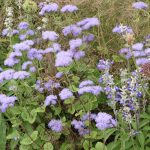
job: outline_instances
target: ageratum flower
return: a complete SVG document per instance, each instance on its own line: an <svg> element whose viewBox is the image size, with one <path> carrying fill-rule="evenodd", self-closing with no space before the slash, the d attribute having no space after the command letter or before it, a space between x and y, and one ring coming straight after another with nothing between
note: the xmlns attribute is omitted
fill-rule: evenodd
<svg viewBox="0 0 150 150"><path fill-rule="evenodd" d="M36 72L36 68L33 66L32 65L29 69L30 72Z"/></svg>
<svg viewBox="0 0 150 150"><path fill-rule="evenodd" d="M94 82L90 80L85 80L83 81L79 84L79 88L82 88L86 86L93 85L94 85Z"/></svg>
<svg viewBox="0 0 150 150"><path fill-rule="evenodd" d="M58 79L60 78L65 74L63 72L59 72L54 76Z"/></svg>
<svg viewBox="0 0 150 150"><path fill-rule="evenodd" d="M31 36L35 35L34 34L34 31L30 29L28 31L27 29L26 35Z"/></svg>
<svg viewBox="0 0 150 150"><path fill-rule="evenodd" d="M17 97L13 96L7 96L3 94L0 94L0 108L1 112L5 112L8 107L13 107L15 102L17 99Z"/></svg>
<svg viewBox="0 0 150 150"><path fill-rule="evenodd" d="M124 55L127 60L131 58L132 56L132 54L129 48L122 48L119 52L119 53Z"/></svg>
<svg viewBox="0 0 150 150"><path fill-rule="evenodd" d="M41 8L41 12L40 10L39 15L43 16L45 13L52 12L56 12L57 11L59 6L55 3L51 3L47 5L42 5Z"/></svg>
<svg viewBox="0 0 150 150"><path fill-rule="evenodd" d="M53 131L57 132L61 132L62 130L63 129L61 120L56 120L55 119L51 120L48 124L48 127Z"/></svg>
<svg viewBox="0 0 150 150"><path fill-rule="evenodd" d="M94 95L99 95L102 90L103 89L99 86L86 86L84 87L79 89L78 92L79 95L83 95L85 93L90 93Z"/></svg>
<svg viewBox="0 0 150 150"><path fill-rule="evenodd" d="M71 50L75 50L75 49L80 47L82 44L82 39L77 38L79 39L74 39L69 41L70 48Z"/></svg>
<svg viewBox="0 0 150 150"><path fill-rule="evenodd" d="M36 59L40 61L42 60L43 56L42 55L37 49L33 48L29 50L27 56L30 60L32 60Z"/></svg>
<svg viewBox="0 0 150 150"><path fill-rule="evenodd" d="M67 88L66 88L62 90L59 94L61 100L65 100L70 98L73 97L73 93Z"/></svg>
<svg viewBox="0 0 150 150"><path fill-rule="evenodd" d="M42 34L42 38L45 40L56 41L58 39L59 35L57 34L55 33L57 32L51 31L43 31Z"/></svg>
<svg viewBox="0 0 150 150"><path fill-rule="evenodd" d="M142 65L150 62L150 59L146 58L139 58L137 60L136 58L136 63L139 67L140 66Z"/></svg>
<svg viewBox="0 0 150 150"><path fill-rule="evenodd" d="M83 36L83 39L82 37L83 42L88 43L94 40L95 36L93 34L89 34L85 36Z"/></svg>
<svg viewBox="0 0 150 150"><path fill-rule="evenodd" d="M92 27L101 25L100 24L100 20L99 22L98 18L97 18L93 17L95 18L88 18L81 20L83 21L77 22L77 26L78 26L82 28L82 30L87 30L91 28Z"/></svg>
<svg viewBox="0 0 150 150"><path fill-rule="evenodd" d="M9 34L9 29L7 28L5 29L3 29L2 34L2 36L7 36L8 32Z"/></svg>
<svg viewBox="0 0 150 150"><path fill-rule="evenodd" d="M91 119L89 120L95 120L96 116L96 114L92 113L86 113L86 114L82 116L81 120L84 121Z"/></svg>
<svg viewBox="0 0 150 150"><path fill-rule="evenodd" d="M22 65L22 70L26 70L29 65L32 65L32 61L26 61L28 62L24 62Z"/></svg>
<svg viewBox="0 0 150 150"><path fill-rule="evenodd" d="M15 72L13 75L13 79L18 79L22 80L29 77L30 75L31 74L25 71L17 71L19 72Z"/></svg>
<svg viewBox="0 0 150 150"><path fill-rule="evenodd" d="M74 37L78 36L82 31L83 30L79 27L75 25L72 25L64 27L62 31L65 37L66 36L69 34L73 34Z"/></svg>
<svg viewBox="0 0 150 150"><path fill-rule="evenodd" d="M99 60L99 62L97 66L98 69L102 71L107 70L109 70L111 66L111 65L114 63L108 60L104 61L106 60Z"/></svg>
<svg viewBox="0 0 150 150"><path fill-rule="evenodd" d="M4 71L0 73L0 83L1 83L5 80L11 80L12 79L15 72L15 70L11 69Z"/></svg>
<svg viewBox="0 0 150 150"><path fill-rule="evenodd" d="M112 32L114 33L118 33L123 35L127 33L133 34L133 31L131 27L121 25L117 25L117 26L113 28Z"/></svg>
<svg viewBox="0 0 150 150"><path fill-rule="evenodd" d="M44 101L45 106L51 105L55 105L57 102L57 96L55 95L50 95L46 97L45 102Z"/></svg>
<svg viewBox="0 0 150 150"><path fill-rule="evenodd" d="M99 130L104 130L108 128L116 127L117 125L117 121L112 118L112 116L106 113L102 112L100 112L100 114L99 112L95 118L96 126Z"/></svg>
<svg viewBox="0 0 150 150"><path fill-rule="evenodd" d="M58 67L64 67L68 66L73 62L72 55L69 51L62 51L56 54L55 66Z"/></svg>
<svg viewBox="0 0 150 150"><path fill-rule="evenodd" d="M84 123L85 122L79 121L78 121L74 119L71 123L72 127L73 125L75 129L78 130L79 134L82 136L83 136L89 133L89 129L86 129L86 127Z"/></svg>
<svg viewBox="0 0 150 150"><path fill-rule="evenodd" d="M29 25L27 22L21 22L18 26L19 30L24 30L28 29Z"/></svg>
<svg viewBox="0 0 150 150"><path fill-rule="evenodd" d="M19 34L19 39L22 41L26 39L27 38L26 34L21 34L20 36Z"/></svg>
<svg viewBox="0 0 150 150"><path fill-rule="evenodd" d="M75 60L78 60L85 56L85 52L83 51L79 51L75 52L75 53L73 57Z"/></svg>
<svg viewBox="0 0 150 150"><path fill-rule="evenodd" d="M78 10L77 6L73 5L66 5L62 7L61 11L62 13L67 12L74 12Z"/></svg>
<svg viewBox="0 0 150 150"><path fill-rule="evenodd" d="M145 3L141 1L137 2L136 2L132 4L132 7L136 9L147 9L148 8L148 4Z"/></svg>
<svg viewBox="0 0 150 150"><path fill-rule="evenodd" d="M53 43L52 48L53 48L53 52L57 52L61 51L61 45L58 43Z"/></svg>

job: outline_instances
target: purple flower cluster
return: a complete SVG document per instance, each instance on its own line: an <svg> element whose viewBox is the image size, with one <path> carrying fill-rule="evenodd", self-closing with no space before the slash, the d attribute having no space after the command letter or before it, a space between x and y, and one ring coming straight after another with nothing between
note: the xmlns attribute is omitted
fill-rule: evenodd
<svg viewBox="0 0 150 150"><path fill-rule="evenodd" d="M65 100L73 97L73 93L67 88L64 89L59 93L60 99L64 101Z"/></svg>
<svg viewBox="0 0 150 150"><path fill-rule="evenodd" d="M72 53L71 53L68 51L62 51L56 54L55 66L58 67L65 67L70 65L73 61L72 57Z"/></svg>
<svg viewBox="0 0 150 150"><path fill-rule="evenodd" d="M82 29L83 30L87 30L91 28L92 27L101 25L100 24L100 20L99 22L98 18L92 17L94 18L89 18L83 19L83 20L76 23L76 25Z"/></svg>
<svg viewBox="0 0 150 150"><path fill-rule="evenodd" d="M20 30L24 30L28 29L29 25L27 22L21 22L18 26L19 31Z"/></svg>
<svg viewBox="0 0 150 150"><path fill-rule="evenodd" d="M108 128L116 127L117 125L117 121L116 120L112 118L112 116L106 113L102 112L100 112L100 114L99 112L95 118L96 126L99 130L104 130Z"/></svg>
<svg viewBox="0 0 150 150"><path fill-rule="evenodd" d="M55 77L58 79L62 77L64 74L61 72L57 72L59 73L56 73Z"/></svg>
<svg viewBox="0 0 150 150"><path fill-rule="evenodd" d="M5 29L3 29L2 34L2 36L7 36L9 33L11 36L19 34L19 31L15 29L11 31L7 28Z"/></svg>
<svg viewBox="0 0 150 150"><path fill-rule="evenodd" d="M74 12L78 10L77 6L73 5L66 5L62 7L61 11L62 13L67 12Z"/></svg>
<svg viewBox="0 0 150 150"><path fill-rule="evenodd" d="M82 39L77 38L79 39L74 39L69 41L70 49L71 50L75 50L75 49L80 47L82 44Z"/></svg>
<svg viewBox="0 0 150 150"><path fill-rule="evenodd" d="M39 91L41 93L43 93L45 91L43 90L52 91L55 87L56 89L61 87L60 84L60 83L55 82L52 80L50 80L46 82L42 83L42 81L41 80L37 80L35 87L35 89Z"/></svg>
<svg viewBox="0 0 150 150"><path fill-rule="evenodd" d="M145 3L141 1L137 2L136 2L132 4L132 7L136 9L141 9L139 10L143 9L147 9L148 8L148 4Z"/></svg>
<svg viewBox="0 0 150 150"><path fill-rule="evenodd" d="M51 120L48 124L48 126L52 131L57 132L61 132L62 130L63 129L61 120L56 120L55 119Z"/></svg>
<svg viewBox="0 0 150 150"><path fill-rule="evenodd" d="M112 61L106 60L107 61L103 60L99 60L99 62L97 66L97 67L100 71L109 70L110 68L113 63Z"/></svg>
<svg viewBox="0 0 150 150"><path fill-rule="evenodd" d="M118 25L114 27L112 31L114 33L118 33L122 35L126 35L127 33L132 34L133 34L133 31L131 27L120 25Z"/></svg>
<svg viewBox="0 0 150 150"><path fill-rule="evenodd" d="M1 112L5 112L8 107L13 107L15 102L17 99L17 97L13 96L7 96L3 94L0 94L0 108Z"/></svg>
<svg viewBox="0 0 150 150"><path fill-rule="evenodd" d="M89 129L87 129L83 121L78 121L74 119L71 123L72 127L73 125L75 129L79 131L77 132L82 136L83 136L89 133Z"/></svg>
<svg viewBox="0 0 150 150"><path fill-rule="evenodd" d="M64 36L68 36L66 35L71 34L75 37L79 35L82 31L82 29L76 25L72 25L64 27L62 31Z"/></svg>
<svg viewBox="0 0 150 150"><path fill-rule="evenodd" d="M43 3L42 5L42 2L40 6L41 10L39 13L39 15L43 16L44 14L45 16L45 13L53 12L57 12L57 11L59 7L56 3L45 4Z"/></svg>
<svg viewBox="0 0 150 150"><path fill-rule="evenodd" d="M56 32L52 31L43 31L42 34L42 38L45 40L56 41L57 40L59 36Z"/></svg>
<svg viewBox="0 0 150 150"><path fill-rule="evenodd" d="M122 55L125 56L125 57L127 60L131 58L132 56L131 50L128 48L123 48L118 52Z"/></svg>
<svg viewBox="0 0 150 150"><path fill-rule="evenodd" d="M22 66L22 70L26 70L28 67L29 65L29 69L31 72L35 72L36 70L36 69L33 65L32 61L27 61L23 63Z"/></svg>
<svg viewBox="0 0 150 150"><path fill-rule="evenodd" d="M57 96L55 95L50 95L46 97L45 102L44 101L45 106L51 105L55 105L57 102Z"/></svg>
<svg viewBox="0 0 150 150"><path fill-rule="evenodd" d="M95 36L93 34L89 34L85 36L83 36L83 39L82 37L83 42L88 43L94 40Z"/></svg>
<svg viewBox="0 0 150 150"><path fill-rule="evenodd" d="M83 81L82 81L79 86L78 94L81 95L83 95L85 93L90 93L94 95L99 95L102 90L103 89L99 86L92 85L94 84L93 81L87 80Z"/></svg>

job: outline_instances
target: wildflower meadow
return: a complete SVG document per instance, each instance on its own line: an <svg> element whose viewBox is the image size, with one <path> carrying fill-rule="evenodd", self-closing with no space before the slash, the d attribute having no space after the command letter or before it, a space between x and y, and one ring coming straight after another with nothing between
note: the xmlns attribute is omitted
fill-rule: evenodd
<svg viewBox="0 0 150 150"><path fill-rule="evenodd" d="M141 1L135 0L35 0L0 0L0 104L0 150L150 150L150 44L150 0L145 0Z"/></svg>

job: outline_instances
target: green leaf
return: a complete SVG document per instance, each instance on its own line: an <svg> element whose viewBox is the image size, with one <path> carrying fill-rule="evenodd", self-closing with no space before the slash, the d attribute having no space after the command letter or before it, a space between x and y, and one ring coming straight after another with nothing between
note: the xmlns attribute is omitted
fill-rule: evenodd
<svg viewBox="0 0 150 150"><path fill-rule="evenodd" d="M138 139L140 144L142 148L144 148L145 140L145 138L142 132L139 134L138 135Z"/></svg>
<svg viewBox="0 0 150 150"><path fill-rule="evenodd" d="M103 143L99 142L97 142L95 147L96 149L97 150L107 150L107 148Z"/></svg>
<svg viewBox="0 0 150 150"><path fill-rule="evenodd" d="M72 104L74 101L74 97L67 99L64 101L64 104Z"/></svg>
<svg viewBox="0 0 150 150"><path fill-rule="evenodd" d="M31 150L31 147L27 145L20 145L19 150Z"/></svg>
<svg viewBox="0 0 150 150"><path fill-rule="evenodd" d="M1 111L0 114L0 150L5 150L6 148L6 123L3 117Z"/></svg>
<svg viewBox="0 0 150 150"><path fill-rule="evenodd" d="M45 144L44 145L44 150L53 150L53 146L50 142Z"/></svg>
<svg viewBox="0 0 150 150"><path fill-rule="evenodd" d="M84 150L89 150L89 141L84 141L83 146Z"/></svg>
<svg viewBox="0 0 150 150"><path fill-rule="evenodd" d="M7 134L7 139L13 139L21 137L20 136L17 130L14 130L13 132L8 135Z"/></svg>
<svg viewBox="0 0 150 150"><path fill-rule="evenodd" d="M110 128L112 129L109 129L105 131L105 135L104 139L105 141L117 130L114 128Z"/></svg>
<svg viewBox="0 0 150 150"><path fill-rule="evenodd" d="M23 145L30 145L31 144L37 139L38 135L38 131L34 131L34 133L33 131L31 135L27 135L26 133L26 135L21 141L20 143Z"/></svg>

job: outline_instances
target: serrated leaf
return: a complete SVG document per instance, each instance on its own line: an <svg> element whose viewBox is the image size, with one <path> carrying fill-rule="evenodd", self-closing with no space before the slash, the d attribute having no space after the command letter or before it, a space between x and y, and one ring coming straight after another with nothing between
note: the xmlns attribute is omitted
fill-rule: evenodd
<svg viewBox="0 0 150 150"><path fill-rule="evenodd" d="M44 145L44 150L53 150L53 146L50 142L45 144Z"/></svg>
<svg viewBox="0 0 150 150"><path fill-rule="evenodd" d="M30 137L27 135L22 139L20 143L23 145L30 145L31 144L36 140L38 135L38 131L36 131L32 132L32 134L30 136Z"/></svg>

